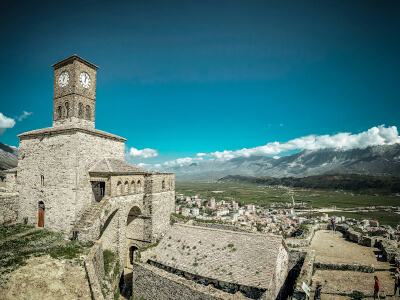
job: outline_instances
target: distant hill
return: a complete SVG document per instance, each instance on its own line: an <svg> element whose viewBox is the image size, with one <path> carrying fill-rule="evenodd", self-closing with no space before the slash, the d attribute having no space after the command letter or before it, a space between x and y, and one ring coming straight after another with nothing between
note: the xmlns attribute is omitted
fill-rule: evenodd
<svg viewBox="0 0 400 300"><path fill-rule="evenodd" d="M300 178L292 177L275 178L267 177L258 177L234 175L227 176L218 180L218 182L224 182L247 183L267 185L279 185L303 188L328 189L337 190L337 189L344 190L349 190L357 192L366 191L375 191L391 193L400 193L400 177L380 177L364 175L350 174L330 174L328 175L319 175Z"/></svg>
<svg viewBox="0 0 400 300"><path fill-rule="evenodd" d="M4 177L4 172L2 171L12 168L16 167L18 163L18 149L7 145L0 142L0 177Z"/></svg>
<svg viewBox="0 0 400 300"><path fill-rule="evenodd" d="M186 166L175 167L166 169L166 171L175 172L177 180L185 181L198 180L216 180L228 175L256 176L273 177L302 177L326 174L360 174L364 175L388 177L393 176L400 176L400 144L395 144L391 145L371 146L364 149L330 149L304 150L298 153L276 159L263 156L235 158L227 161L213 160L193 164Z"/></svg>

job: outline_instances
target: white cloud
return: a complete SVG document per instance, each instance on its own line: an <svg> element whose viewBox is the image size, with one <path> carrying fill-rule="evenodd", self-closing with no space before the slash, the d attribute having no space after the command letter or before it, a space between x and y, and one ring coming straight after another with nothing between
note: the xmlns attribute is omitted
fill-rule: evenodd
<svg viewBox="0 0 400 300"><path fill-rule="evenodd" d="M15 124L15 120L11 118L9 118L5 116L0 112L0 135L2 135L6 129L11 128L13 128Z"/></svg>
<svg viewBox="0 0 400 300"><path fill-rule="evenodd" d="M23 111L23 114L16 118L18 121L21 121L25 118L31 115L32 114L34 113L30 112Z"/></svg>
<svg viewBox="0 0 400 300"><path fill-rule="evenodd" d="M227 160L237 157L244 157L268 155L276 155L285 152L298 149L302 150L307 149L341 148L365 148L369 146L388 144L399 143L400 139L397 128L396 126L386 127L383 124L358 134L344 133L340 133L333 135L311 135L298 138L289 141L285 143L272 142L265 145L247 149L245 148L234 151L230 150L218 151L208 154L212 157L215 157L216 159Z"/></svg>
<svg viewBox="0 0 400 300"><path fill-rule="evenodd" d="M132 146L127 154L126 152L126 156L130 158L142 158L147 159L145 158L150 158L158 156L158 151L154 149L146 148L142 149L144 150L139 150L133 147Z"/></svg>
<svg viewBox="0 0 400 300"><path fill-rule="evenodd" d="M339 133L332 135L309 135L290 140L284 143L274 142L270 142L265 145L252 148L245 148L233 151L231 150L218 151L210 153L197 153L195 158L187 157L165 162L160 164L149 165L145 166L154 170L160 170L177 166L190 165L191 163L203 161L203 157L210 157L211 160L227 160L238 157L263 156L273 156L274 159L279 159L278 154L294 150L306 150L333 148L345 149L356 148L365 148L369 146L400 143L400 137L396 126L385 127L384 124L379 126L370 128L369 130L356 134L347 133Z"/></svg>

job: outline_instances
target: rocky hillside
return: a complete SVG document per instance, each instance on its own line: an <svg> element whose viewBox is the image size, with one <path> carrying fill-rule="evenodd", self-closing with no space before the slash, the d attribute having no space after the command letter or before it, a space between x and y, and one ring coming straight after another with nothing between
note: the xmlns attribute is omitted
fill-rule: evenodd
<svg viewBox="0 0 400 300"><path fill-rule="evenodd" d="M192 164L188 166L175 167L165 170L175 172L177 180L216 180L228 175L257 176L280 177L302 177L326 174L358 174L387 177L390 176L400 176L400 144L391 145L373 146L363 149L329 149L305 150L295 154L277 159L269 157L242 157L236 158L226 161L221 161L215 160Z"/></svg>
<svg viewBox="0 0 400 300"><path fill-rule="evenodd" d="M0 142L0 177L4 177L4 170L16 167L18 163L18 149L7 145Z"/></svg>

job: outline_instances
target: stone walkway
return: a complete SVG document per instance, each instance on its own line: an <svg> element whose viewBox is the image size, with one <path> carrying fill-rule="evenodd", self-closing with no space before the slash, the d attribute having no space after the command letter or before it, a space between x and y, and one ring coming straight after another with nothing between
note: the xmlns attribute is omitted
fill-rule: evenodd
<svg viewBox="0 0 400 300"><path fill-rule="evenodd" d="M361 291L366 295L372 297L373 293L374 279L374 275L379 277L381 285L381 290L385 292L387 296L391 296L393 292L394 281L393 276L393 266L383 260L379 249L359 245L345 239L342 233L333 234L332 231L322 230L316 232L311 244L308 249L315 250L315 262L334 264L345 264L350 265L354 264L365 265L372 265L376 268L387 270L373 273L367 273L351 271L327 270L316 270L312 278L313 285L310 289L314 290L316 281L320 281L323 287L322 291L323 293L322 299L336 300L349 299L349 297L329 294L331 293L336 294L344 293L349 294L355 290ZM393 299L400 299L398 296Z"/></svg>
<svg viewBox="0 0 400 300"><path fill-rule="evenodd" d="M373 265L377 268L382 269L389 269L390 265L381 258L377 259L377 255L381 255L381 251L377 248L362 246L351 241L347 241L342 233L338 232L334 235L331 231L325 230L321 230L316 232L311 244L308 248L316 251L316 262L331 263L359 264L360 265Z"/></svg>

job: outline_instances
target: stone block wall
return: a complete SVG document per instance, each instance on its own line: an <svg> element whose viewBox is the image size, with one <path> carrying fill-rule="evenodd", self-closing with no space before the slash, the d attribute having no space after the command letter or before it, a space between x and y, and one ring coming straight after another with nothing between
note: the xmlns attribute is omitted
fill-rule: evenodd
<svg viewBox="0 0 400 300"><path fill-rule="evenodd" d="M175 208L175 191L167 191L165 192L155 193L145 196L145 206L149 207L151 216L152 228L152 237L154 241L161 237L169 230L170 226L170 215L174 212Z"/></svg>
<svg viewBox="0 0 400 300"><path fill-rule="evenodd" d="M11 173L6 173L6 188L7 192L11 193L16 192L17 192L17 172L9 172Z"/></svg>
<svg viewBox="0 0 400 300"><path fill-rule="evenodd" d="M169 191L174 191L175 189L175 174L171 173L156 173L146 178L146 180L145 193L149 194L158 193Z"/></svg>
<svg viewBox="0 0 400 300"><path fill-rule="evenodd" d="M111 194L109 194L113 197L124 195L139 194L144 192L145 188L144 189L145 183L145 179L144 175L122 175L120 176L111 176ZM119 183L121 183L121 187L119 188L118 182ZM127 188L127 192L125 183L128 183Z"/></svg>
<svg viewBox="0 0 400 300"><path fill-rule="evenodd" d="M273 298L276 298L282 286L283 286L289 272L289 253L287 249L283 243L282 241L282 245L279 250L278 255L275 272L275 278L274 278L276 283L275 288L273 292Z"/></svg>
<svg viewBox="0 0 400 300"><path fill-rule="evenodd" d="M123 160L124 158L124 142L120 140L115 140L111 138L89 134L82 132L76 132L76 159L75 163L76 185L76 218L80 217L85 210L92 202L92 189L90 181L90 177L88 170L98 161L105 157L111 157Z"/></svg>
<svg viewBox="0 0 400 300"><path fill-rule="evenodd" d="M104 299L101 290L102 285L105 273L104 267L103 250L101 241L97 241L94 245L85 259L85 267L88 278L90 288L93 299L100 300Z"/></svg>
<svg viewBox="0 0 400 300"><path fill-rule="evenodd" d="M307 253L305 257L304 262L299 275L297 279L295 288L293 296L294 299L305 299L306 295L302 288L302 283L305 282L310 288L313 269L315 258L315 250L309 250L311 251L307 251Z"/></svg>
<svg viewBox="0 0 400 300"><path fill-rule="evenodd" d="M187 280L176 275L167 272L151 265L134 262L133 267L133 276L132 295L134 299L139 299L142 297L145 299L161 299L165 300L169 299L180 300L180 299L184 300L188 299L195 300L231 300L248 299L239 292L235 294L230 294L214 288L210 286L199 285L192 281Z"/></svg>
<svg viewBox="0 0 400 300"><path fill-rule="evenodd" d="M70 228L70 222L75 220L75 212L74 205L76 201L76 195L74 189L76 186L75 166L76 154L75 146L70 134L65 133L53 136L49 134L40 136L21 139L19 150L18 190L20 195L19 216L19 221L22 222L24 217L28 217L28 225L37 226L38 204L41 200L45 204L44 223L44 227L57 231L68 231Z"/></svg>
<svg viewBox="0 0 400 300"><path fill-rule="evenodd" d="M67 132L59 131L36 136L27 136L21 137L19 154L18 187L20 194L20 208L19 221L28 216L29 225L37 225L37 214L39 201L45 203L44 226L52 230L67 232L71 231L73 222L82 215L86 208L92 204L92 189L88 169L96 162L104 157L115 157L123 160L124 141L78 131ZM45 179L42 185L41 175Z"/></svg>
<svg viewBox="0 0 400 300"><path fill-rule="evenodd" d="M8 194L0 195L0 224L16 221L18 217L19 199L19 197L17 193L10 194L6 193Z"/></svg>

